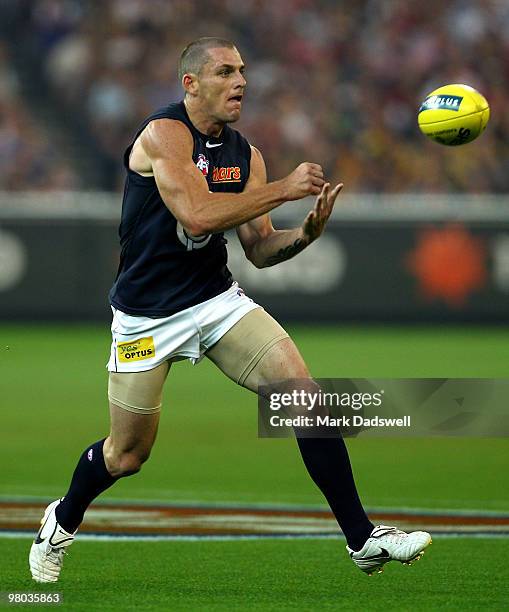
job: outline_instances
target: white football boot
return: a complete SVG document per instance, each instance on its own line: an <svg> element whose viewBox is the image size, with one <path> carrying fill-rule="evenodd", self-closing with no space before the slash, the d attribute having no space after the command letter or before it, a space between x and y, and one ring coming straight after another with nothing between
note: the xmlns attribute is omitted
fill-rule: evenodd
<svg viewBox="0 0 509 612"><path fill-rule="evenodd" d="M422 531L407 533L394 527L380 525L375 527L361 550L356 552L346 546L348 552L352 560L361 570L370 575L376 572L382 573L384 564L394 559L408 565L417 560L424 554L424 550L432 541L430 534Z"/></svg>
<svg viewBox="0 0 509 612"><path fill-rule="evenodd" d="M55 509L61 501L61 499L57 499L47 506L41 521L41 527L31 547L29 558L29 565L33 580L43 583L57 581L61 570L65 553L65 548L72 544L76 532L73 534L67 532L58 524L55 514Z"/></svg>

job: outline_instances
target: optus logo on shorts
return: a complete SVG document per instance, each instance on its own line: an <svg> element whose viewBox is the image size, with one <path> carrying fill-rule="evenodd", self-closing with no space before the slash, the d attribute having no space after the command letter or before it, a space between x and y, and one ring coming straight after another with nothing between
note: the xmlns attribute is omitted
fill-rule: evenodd
<svg viewBox="0 0 509 612"><path fill-rule="evenodd" d="M119 361L124 362L129 362L142 360L151 358L155 356L155 349L153 337L149 337L141 338L131 341L117 344L117 352Z"/></svg>

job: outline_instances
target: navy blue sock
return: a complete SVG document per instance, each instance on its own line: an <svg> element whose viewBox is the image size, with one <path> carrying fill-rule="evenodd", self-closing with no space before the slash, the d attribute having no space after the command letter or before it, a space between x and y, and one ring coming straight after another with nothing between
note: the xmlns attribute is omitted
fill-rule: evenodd
<svg viewBox="0 0 509 612"><path fill-rule="evenodd" d="M354 550L360 550L369 536L374 526L368 518L364 510L358 495L354 480L347 449L343 438L297 438L298 445L305 465L311 477L326 498L333 513L347 540L348 545Z"/></svg>
<svg viewBox="0 0 509 612"><path fill-rule="evenodd" d="M73 533L81 523L86 510L92 501L101 493L113 485L119 479L111 476L106 467L103 454L104 438L88 447L81 456L73 474L69 489L64 499L56 508L56 517L58 522L66 531Z"/></svg>

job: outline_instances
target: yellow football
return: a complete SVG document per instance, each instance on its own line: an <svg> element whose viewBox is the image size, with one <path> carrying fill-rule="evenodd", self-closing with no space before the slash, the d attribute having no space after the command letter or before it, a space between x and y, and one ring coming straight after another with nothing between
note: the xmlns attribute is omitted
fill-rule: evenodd
<svg viewBox="0 0 509 612"><path fill-rule="evenodd" d="M454 146L465 144L471 142L483 132L489 120L490 112L488 101L478 91L468 85L460 84L451 84L436 89L427 96L419 108L418 119L419 128L426 136L443 145Z"/></svg>

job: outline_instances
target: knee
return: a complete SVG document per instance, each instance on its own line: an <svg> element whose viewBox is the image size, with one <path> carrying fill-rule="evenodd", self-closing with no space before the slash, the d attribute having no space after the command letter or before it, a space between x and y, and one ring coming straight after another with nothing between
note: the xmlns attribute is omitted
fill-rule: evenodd
<svg viewBox="0 0 509 612"><path fill-rule="evenodd" d="M140 471L142 464L150 457L150 451L142 449L118 450L112 448L104 454L106 466L110 474L114 477L118 478L132 475Z"/></svg>

